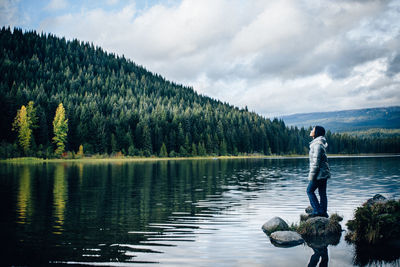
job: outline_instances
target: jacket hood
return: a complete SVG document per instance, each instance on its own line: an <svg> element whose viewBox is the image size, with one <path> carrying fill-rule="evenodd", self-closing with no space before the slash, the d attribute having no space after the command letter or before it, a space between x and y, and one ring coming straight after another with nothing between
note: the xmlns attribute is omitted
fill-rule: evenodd
<svg viewBox="0 0 400 267"><path fill-rule="evenodd" d="M314 139L314 140L310 142L310 146L316 144L320 144L324 146L326 149L328 145L328 144L324 136L320 136Z"/></svg>

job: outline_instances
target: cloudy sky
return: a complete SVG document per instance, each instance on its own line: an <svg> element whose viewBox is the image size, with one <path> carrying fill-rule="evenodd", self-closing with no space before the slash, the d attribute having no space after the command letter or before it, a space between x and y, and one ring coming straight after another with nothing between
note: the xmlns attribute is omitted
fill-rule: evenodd
<svg viewBox="0 0 400 267"><path fill-rule="evenodd" d="M400 105L400 0L385 1L373 0L210 0L139 0L135 1L111 0L50 0L46 1L0 0L0 24L54 34L58 36L92 42L110 52L125 56L138 64L175 82L192 87L200 93L240 107L247 106L251 110L268 117L299 113Z"/></svg>

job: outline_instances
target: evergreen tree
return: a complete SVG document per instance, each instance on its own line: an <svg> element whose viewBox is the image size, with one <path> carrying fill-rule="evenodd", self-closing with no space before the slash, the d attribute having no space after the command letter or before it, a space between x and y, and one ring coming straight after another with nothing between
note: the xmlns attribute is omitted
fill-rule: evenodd
<svg viewBox="0 0 400 267"><path fill-rule="evenodd" d="M207 153L205 148L204 143L203 144L202 142L198 144L198 148L197 152L198 150L198 155L201 156L205 156Z"/></svg>
<svg viewBox="0 0 400 267"><path fill-rule="evenodd" d="M144 124L142 136L143 150L145 154L145 156L150 156L152 152L151 134L150 131L149 126L148 128L147 123L145 126Z"/></svg>
<svg viewBox="0 0 400 267"><path fill-rule="evenodd" d="M193 156L197 156L198 154L197 153L197 149L195 144L193 143L192 142L191 155Z"/></svg>
<svg viewBox="0 0 400 267"><path fill-rule="evenodd" d="M34 106L34 102L29 100L28 105L26 108L27 115L29 123L29 125L32 130L38 128L38 119L36 109Z"/></svg>
<svg viewBox="0 0 400 267"><path fill-rule="evenodd" d="M111 136L111 152L113 153L117 153L119 150L117 144L116 138L114 133L112 133Z"/></svg>
<svg viewBox="0 0 400 267"><path fill-rule="evenodd" d="M165 143L162 143L162 144L159 155L161 157L168 157L167 149Z"/></svg>
<svg viewBox="0 0 400 267"><path fill-rule="evenodd" d="M180 146L179 152L180 156L185 157L187 156L187 150L183 147L185 146Z"/></svg>
<svg viewBox="0 0 400 267"><path fill-rule="evenodd" d="M220 155L224 156L227 155L227 145L225 141L226 140L222 140L220 147Z"/></svg>

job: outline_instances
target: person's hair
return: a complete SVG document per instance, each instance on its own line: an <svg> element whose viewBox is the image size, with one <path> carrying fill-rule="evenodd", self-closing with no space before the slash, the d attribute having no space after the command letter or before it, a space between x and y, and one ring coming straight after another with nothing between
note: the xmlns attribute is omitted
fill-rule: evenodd
<svg viewBox="0 0 400 267"><path fill-rule="evenodd" d="M315 133L314 138L316 138L320 136L324 136L325 134L325 129L321 126L315 126Z"/></svg>

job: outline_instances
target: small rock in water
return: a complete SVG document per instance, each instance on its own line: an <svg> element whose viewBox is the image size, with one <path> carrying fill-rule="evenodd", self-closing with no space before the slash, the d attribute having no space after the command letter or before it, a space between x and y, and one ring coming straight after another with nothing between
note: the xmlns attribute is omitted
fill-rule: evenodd
<svg viewBox="0 0 400 267"><path fill-rule="evenodd" d="M262 226L262 230L268 235L276 231L285 231L289 229L289 227L287 223L282 219L279 217L274 217L268 221Z"/></svg>
<svg viewBox="0 0 400 267"><path fill-rule="evenodd" d="M292 231L275 231L277 232L273 232L270 236L271 243L275 245L276 246L285 247L289 247L296 246L300 244L304 243L304 241L301 235L296 232Z"/></svg>

